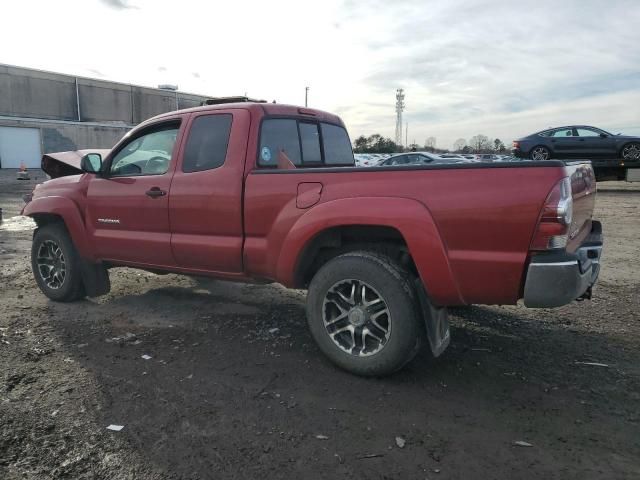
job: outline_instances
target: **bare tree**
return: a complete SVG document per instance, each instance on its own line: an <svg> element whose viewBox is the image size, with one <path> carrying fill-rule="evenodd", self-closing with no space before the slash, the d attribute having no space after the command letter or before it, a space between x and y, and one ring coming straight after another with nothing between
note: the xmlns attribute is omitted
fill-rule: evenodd
<svg viewBox="0 0 640 480"><path fill-rule="evenodd" d="M432 136L429 136L425 141L424 150L434 152L436 148L436 138Z"/></svg>
<svg viewBox="0 0 640 480"><path fill-rule="evenodd" d="M474 136L470 139L468 143L475 153L481 153L491 149L492 145L488 137L484 135L481 134Z"/></svg>
<svg viewBox="0 0 640 480"><path fill-rule="evenodd" d="M454 151L458 152L462 151L467 144L466 140L464 138L460 138L456 140L453 145L454 149Z"/></svg>

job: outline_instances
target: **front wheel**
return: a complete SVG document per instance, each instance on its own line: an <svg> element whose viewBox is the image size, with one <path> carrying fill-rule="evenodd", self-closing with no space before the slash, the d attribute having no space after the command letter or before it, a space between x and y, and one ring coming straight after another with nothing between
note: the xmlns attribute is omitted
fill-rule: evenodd
<svg viewBox="0 0 640 480"><path fill-rule="evenodd" d="M640 161L640 143L631 143L624 146L621 152L621 156L623 160L628 161Z"/></svg>
<svg viewBox="0 0 640 480"><path fill-rule="evenodd" d="M418 310L418 302L408 273L387 256L369 252L351 252L337 257L326 263L316 274L310 284L307 300L307 318L311 333L322 352L334 363L347 371L364 376L383 376L398 370L413 358L421 345L424 333Z"/></svg>
<svg viewBox="0 0 640 480"><path fill-rule="evenodd" d="M551 157L551 153L549 149L543 146L537 146L532 149L530 153L530 157L532 160L539 161L549 160Z"/></svg>
<svg viewBox="0 0 640 480"><path fill-rule="evenodd" d="M53 300L63 302L73 301L84 297L84 290L80 265L80 259L68 233L63 224L57 223L43 226L37 229L34 235L31 256L33 274L40 289L46 296Z"/></svg>

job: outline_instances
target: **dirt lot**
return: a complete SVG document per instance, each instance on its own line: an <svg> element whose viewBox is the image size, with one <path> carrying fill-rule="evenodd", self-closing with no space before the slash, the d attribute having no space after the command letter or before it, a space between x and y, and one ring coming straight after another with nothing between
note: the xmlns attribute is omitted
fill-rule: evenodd
<svg viewBox="0 0 640 480"><path fill-rule="evenodd" d="M12 231L23 195L35 182L16 182L13 171L0 176L0 202L5 220L0 239L0 479L91 478L144 479L210 478L507 479L640 479L640 255L640 186L619 191L614 183L601 186L596 216L604 222L606 241L602 274L594 299L553 310L479 306L452 312L452 346L438 361L421 355L401 373L386 379L361 379L337 370L322 357L305 329L303 293L271 286L253 286L113 269L110 295L73 304L52 304L36 288L29 266L30 230ZM109 424L125 425L120 432L106 430ZM407 442L400 449L396 436Z"/></svg>

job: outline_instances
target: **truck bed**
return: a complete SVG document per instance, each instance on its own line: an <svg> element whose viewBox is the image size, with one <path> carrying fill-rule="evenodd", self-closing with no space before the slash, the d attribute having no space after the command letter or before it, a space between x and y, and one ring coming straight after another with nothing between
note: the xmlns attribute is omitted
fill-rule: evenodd
<svg viewBox="0 0 640 480"><path fill-rule="evenodd" d="M245 269L253 275L272 278L271 274L288 254L286 241L297 231L304 231L304 224L325 220L327 225L364 224L374 221L381 225L397 223L399 217L406 213L406 231L416 233L415 245L410 245L417 265L427 265L421 274L430 294L438 304L447 305L478 303L513 304L522 296L521 288L531 241L543 203L554 185L567 174L565 163L560 161L528 162L358 168L302 168L287 170L253 170L246 178L244 214L245 236ZM316 205L307 209L295 205L300 185L317 185L321 192ZM442 258L433 256L434 246L441 241L444 253ZM435 230L432 236L426 236L423 231L427 222L432 222ZM288 285L296 284L293 278L279 276L276 280ZM590 212L589 203L578 200Z"/></svg>

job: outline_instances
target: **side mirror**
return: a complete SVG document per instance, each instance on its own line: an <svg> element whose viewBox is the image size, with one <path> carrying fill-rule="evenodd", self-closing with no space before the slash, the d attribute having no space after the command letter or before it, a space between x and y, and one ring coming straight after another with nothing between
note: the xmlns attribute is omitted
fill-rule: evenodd
<svg viewBox="0 0 640 480"><path fill-rule="evenodd" d="M83 156L81 160L81 170L87 173L91 173L95 174L100 172L102 165L102 158L100 154L96 153L90 153Z"/></svg>
<svg viewBox="0 0 640 480"><path fill-rule="evenodd" d="M600 133L599 137L600 136L602 138L607 138L608 136L608 135L604 133Z"/></svg>

